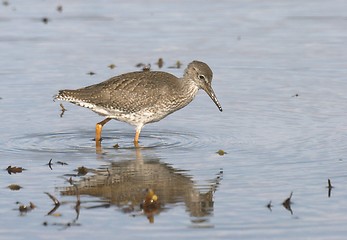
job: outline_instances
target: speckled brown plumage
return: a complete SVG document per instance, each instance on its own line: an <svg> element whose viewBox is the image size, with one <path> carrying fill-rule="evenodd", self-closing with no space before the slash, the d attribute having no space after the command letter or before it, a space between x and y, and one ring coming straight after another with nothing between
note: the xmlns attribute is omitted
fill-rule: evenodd
<svg viewBox="0 0 347 240"><path fill-rule="evenodd" d="M75 90L60 90L55 99L67 101L83 107L89 108L95 112L110 119L114 119L125 122L135 126L137 133L134 142L137 142L139 133L145 124L158 121L165 117L171 113L178 110L187 105L194 99L199 89L204 89L222 112L222 109L212 89L211 84L213 73L206 63L194 61L186 68L183 78L178 78L169 73L156 71L132 72L113 77L106 81L93 85ZM100 132L95 135L101 135L101 128L109 120L105 120L99 123ZM100 140L100 136L96 136L96 140Z"/></svg>

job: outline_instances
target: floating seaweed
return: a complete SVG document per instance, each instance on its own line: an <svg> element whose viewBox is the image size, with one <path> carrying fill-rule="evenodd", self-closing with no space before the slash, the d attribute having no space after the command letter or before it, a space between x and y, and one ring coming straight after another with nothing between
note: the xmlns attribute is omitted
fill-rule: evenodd
<svg viewBox="0 0 347 240"><path fill-rule="evenodd" d="M225 155L226 154L228 153L226 152L225 151L220 149L220 151L219 149L216 153L220 155L221 156Z"/></svg>
<svg viewBox="0 0 347 240"><path fill-rule="evenodd" d="M13 191L17 191L21 189L22 187L19 185L15 184L11 184L8 186L6 187Z"/></svg>
<svg viewBox="0 0 347 240"><path fill-rule="evenodd" d="M29 202L29 205L26 205L18 203L19 204L20 204L18 208L19 212L22 214L24 214L36 208L36 204L35 206L32 202Z"/></svg>
<svg viewBox="0 0 347 240"><path fill-rule="evenodd" d="M10 175L13 174L20 173L25 170L27 170L21 167L12 166L8 166L6 169L7 171Z"/></svg>
<svg viewBox="0 0 347 240"><path fill-rule="evenodd" d="M78 176L82 176L86 175L89 171L89 169L83 166L82 166L80 167L79 167L76 169Z"/></svg>

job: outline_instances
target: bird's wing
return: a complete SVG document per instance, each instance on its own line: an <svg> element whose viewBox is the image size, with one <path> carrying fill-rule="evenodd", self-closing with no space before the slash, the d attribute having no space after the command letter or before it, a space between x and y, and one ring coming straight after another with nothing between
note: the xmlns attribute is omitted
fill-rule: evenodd
<svg viewBox="0 0 347 240"><path fill-rule="evenodd" d="M57 99L65 100L83 106L90 104L105 108L114 109L123 112L130 113L139 111L146 108L151 107L171 95L174 90L178 88L179 80L175 76L168 73L151 71L149 72L137 72L129 73L117 76L103 82L83 88L75 90L61 90L57 96Z"/></svg>

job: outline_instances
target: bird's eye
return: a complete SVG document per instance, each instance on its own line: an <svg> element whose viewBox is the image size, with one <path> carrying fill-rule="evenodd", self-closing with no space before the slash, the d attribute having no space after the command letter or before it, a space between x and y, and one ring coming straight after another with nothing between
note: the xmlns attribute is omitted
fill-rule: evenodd
<svg viewBox="0 0 347 240"><path fill-rule="evenodd" d="M198 78L201 80L205 80L205 76L203 75L198 75Z"/></svg>

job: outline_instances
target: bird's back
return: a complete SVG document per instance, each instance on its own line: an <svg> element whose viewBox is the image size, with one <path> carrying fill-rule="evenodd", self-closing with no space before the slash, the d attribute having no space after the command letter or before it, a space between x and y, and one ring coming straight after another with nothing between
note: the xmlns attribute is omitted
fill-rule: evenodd
<svg viewBox="0 0 347 240"><path fill-rule="evenodd" d="M62 100L68 101L84 107L92 108L97 107L119 111L125 113L132 113L140 111L144 109L152 107L161 102L165 102L171 96L179 94L181 87L181 80L173 75L165 72L153 71L147 72L132 72L113 77L103 82L75 90L60 90L56 98Z"/></svg>

